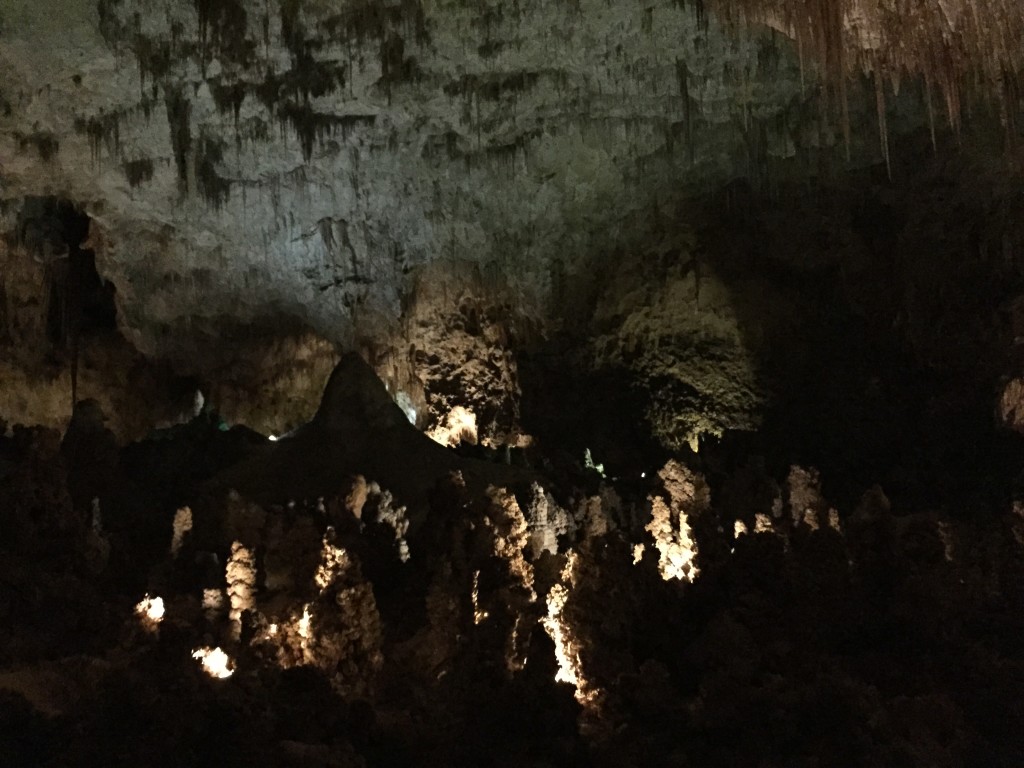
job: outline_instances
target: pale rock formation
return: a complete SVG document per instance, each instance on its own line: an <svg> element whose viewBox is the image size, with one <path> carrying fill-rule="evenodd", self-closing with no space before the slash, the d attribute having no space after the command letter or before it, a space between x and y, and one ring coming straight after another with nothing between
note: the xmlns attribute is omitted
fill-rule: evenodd
<svg viewBox="0 0 1024 768"><path fill-rule="evenodd" d="M544 552L559 554L559 536L573 536L577 528L569 512L558 505L551 494L547 492L535 482L532 486L532 499L526 513L530 532L530 546L532 559L536 560Z"/></svg>
<svg viewBox="0 0 1024 768"><path fill-rule="evenodd" d="M367 482L362 475L358 475L353 479L351 488L346 497L345 502L346 507L356 520L361 520L365 504L367 500L369 491Z"/></svg>
<svg viewBox="0 0 1024 768"><path fill-rule="evenodd" d="M178 369L191 373L200 373L212 383L208 396L222 418L229 424L242 424L266 434L282 435L307 422L313 415L323 386L336 362L337 354L335 345L317 334L300 331L281 333L279 329L269 328L264 332L249 331L236 339L229 326L226 330L227 351L216 359L198 366L179 363Z"/></svg>
<svg viewBox="0 0 1024 768"><path fill-rule="evenodd" d="M209 623L214 624L223 617L227 603L224 591L220 589L212 588L207 588L203 590L202 601L202 608L204 616Z"/></svg>
<svg viewBox="0 0 1024 768"><path fill-rule="evenodd" d="M140 353L211 381L209 396L227 419L276 434L306 419L336 346L363 350L428 428L459 404L475 413L481 443L519 440L516 344L594 322L586 363L632 374L650 397L647 417L666 446L699 448L701 435L755 426L764 396L751 339L743 337L739 322L770 305L756 279L726 283L681 226L689 193L760 173L777 160L821 159L847 140L853 165L889 158L887 112L897 112L909 132L944 110L958 128L961 90L968 84L999 95L996 121L1011 126L1005 74L1017 70L1021 11L1011 0L952 1L909 9L846 0L809 7L804 0L699 2L537 2L497 12L493 3L242 0L41 0L8 4L0 24L0 233L18 235L30 196L51 195L79 203L92 219L89 238L100 276L115 288L119 330L84 348L80 388L101 400L119 437L135 437L181 411L170 375L147 368ZM0 243L0 333L14 354L0 356L0 415L60 427L70 414L70 374L44 376L39 325L60 243L29 236L39 252L12 254ZM904 69L925 76L927 104L897 88ZM878 71L875 89L846 88L842 75ZM850 137L844 126L877 111L878 127ZM767 25L722 25L715 12Z"/></svg>
<svg viewBox="0 0 1024 768"><path fill-rule="evenodd" d="M81 204L92 219L90 238L100 275L115 287L119 330L129 343L115 353L129 360L136 350L212 381L210 396L228 418L276 434L305 417L334 344L386 351L407 382L425 391L406 393L436 419L459 403L476 413L481 441L516 442L518 377L508 341L545 326L575 320L590 288L593 255L613 253L658 227L650 212L672 215L683 193L746 163L752 133L766 156L792 157L800 146L835 143L830 135L809 136L779 116L802 107L798 61L790 45L761 31L738 34L676 0L655 0L647 7L593 0L570 4L546 2L496 15L488 5L387 0L379 4L227 0L214 4L167 0L42 0L5 8L0 34L0 143L4 163L0 231L12 232L24 195L55 194ZM103 409L136 425L127 388L113 391ZM727 404L727 416L689 425L691 433L732 424L746 406ZM60 384L31 410L41 419L69 389ZM464 404L439 385L447 376L472 391ZM450 274L462 288L444 296ZM723 324L715 333L731 341L734 334Z"/></svg>
<svg viewBox="0 0 1024 768"><path fill-rule="evenodd" d="M15 215L6 207L0 190L0 416L15 423L43 425L64 430L70 421L72 410L71 350L68 343L55 344L48 333L50 305L58 281L53 267L31 243L18 241L27 227L45 219L38 229L46 233L54 226L51 207L37 203L18 203L12 207L22 209ZM174 378L147 364L143 356L115 331L93 334L79 345L78 397L96 400L105 418L105 424L121 441L143 438L157 421L175 422L176 400Z"/></svg>
<svg viewBox="0 0 1024 768"><path fill-rule="evenodd" d="M231 552L226 565L226 574L227 592L230 603L229 618L232 624L233 635L237 639L241 633L243 612L254 610L255 604L256 570L255 558L252 551L238 541L232 544Z"/></svg>
<svg viewBox="0 0 1024 768"><path fill-rule="evenodd" d="M618 511L619 500L614 490L609 487L603 487L600 495L585 498L580 502L575 515L577 528L582 531L583 538L597 537L602 536L615 527L613 515Z"/></svg>
<svg viewBox="0 0 1024 768"><path fill-rule="evenodd" d="M789 510L793 525L805 524L815 530L820 527L822 515L827 514L828 506L821 494L820 485L820 478L818 470L792 466L787 478L787 487Z"/></svg>
<svg viewBox="0 0 1024 768"><path fill-rule="evenodd" d="M652 537L659 554L659 571L666 581L673 579L693 581L699 572L696 563L696 543L693 539L686 513L679 511L674 512L661 496L656 496L651 499L651 519L646 528Z"/></svg>
<svg viewBox="0 0 1024 768"><path fill-rule="evenodd" d="M410 555L407 541L405 537L409 527L409 521L406 516L406 507L401 505L395 506L393 494L386 490L382 490L376 482L371 482L368 487L368 496L375 508L375 521L393 530L395 539L395 543L399 558L403 562L408 561Z"/></svg>
<svg viewBox="0 0 1024 768"><path fill-rule="evenodd" d="M165 615L165 605L163 600L160 596L151 597L147 593L140 602L135 605L135 612L140 624L145 631L152 633L156 632Z"/></svg>
<svg viewBox="0 0 1024 768"><path fill-rule="evenodd" d="M63 4L47 0L5 13L0 70L17 91L4 90L9 192L40 190L42 178L90 206L107 235L102 270L118 284L119 302L134 341L149 352L165 346L151 331L190 318L197 329L222 312L246 322L268 305L307 316L313 327L337 338L346 332L338 321L397 307L405 272L431 260L434 252L491 265L511 257L505 269L525 291L537 294L549 278L538 260L571 259L585 248L594 228L613 238L619 220L649 205L652 192L685 175L692 163L714 167L725 160L743 134L728 123L733 102L766 111L799 91L793 59L770 70L757 66L761 41L728 34L690 9L662 0L649 10L590 1L577 8L548 3L494 20L480 32L482 8L391 1L386 14L364 5L261 3L239 0L214 7L162 0ZM720 77L723 60L755 74L741 85ZM782 155L792 150L789 135L772 133L773 148ZM549 52L555 43L564 53L554 67ZM158 253L159 264L146 264L145 253ZM311 61L297 56L299 50L316 51ZM138 302L151 298L144 317Z"/></svg>
<svg viewBox="0 0 1024 768"><path fill-rule="evenodd" d="M219 647L211 648L207 646L194 650L191 657L198 661L206 674L215 679L228 679L234 672L234 662L223 649Z"/></svg>
<svg viewBox="0 0 1024 768"><path fill-rule="evenodd" d="M571 549L566 555L565 565L560 575L560 581L552 586L546 597L547 614L542 620L542 625L554 643L557 668L555 681L573 685L576 700L586 709L594 707L601 697L601 692L586 676L580 653L583 648L583 640L569 618L567 608L580 579L580 554Z"/></svg>
<svg viewBox="0 0 1024 768"><path fill-rule="evenodd" d="M1008 428L1019 432L1024 431L1024 379L1018 378L1012 378L1004 386L1000 395L998 405L998 415L1001 423Z"/></svg>
<svg viewBox="0 0 1024 768"><path fill-rule="evenodd" d="M833 508L829 508L828 513L828 526L834 530L841 533L842 529L838 511Z"/></svg>
<svg viewBox="0 0 1024 768"><path fill-rule="evenodd" d="M710 509L710 491L703 477L674 460L669 460L659 473L669 499L659 495L650 497L651 507L651 518L645 528L652 537L659 554L659 572L666 581L674 579L692 582L700 572L697 563L697 545L692 533L690 518L705 514Z"/></svg>
<svg viewBox="0 0 1024 768"><path fill-rule="evenodd" d="M404 316L398 345L388 353L381 373L393 388L406 391L418 414L417 421L437 441L450 446L463 442L493 446L521 444L524 438L519 429L519 378L512 342L530 337L532 324L520 314L518 298L503 279L497 279L472 261L430 265L419 270Z"/></svg>
<svg viewBox="0 0 1024 768"><path fill-rule="evenodd" d="M314 582L321 593L332 585L339 577L353 567L348 552L342 548L335 546L332 542L330 536L325 536L322 541L321 554L321 560L314 577Z"/></svg>
<svg viewBox="0 0 1024 768"><path fill-rule="evenodd" d="M190 507L186 506L176 510L173 520L172 527L172 538L170 548L170 554L172 558L177 558L184 542L185 536L191 532L193 524L192 513Z"/></svg>
<svg viewBox="0 0 1024 768"><path fill-rule="evenodd" d="M742 334L732 292L707 264L701 264L694 235L677 233L620 257L611 267L614 271L605 284L591 322L595 330L591 352L595 368L625 368L649 394L647 416L653 433L672 449L698 448L701 435L719 436L727 429L750 429L757 426L762 399L755 362ZM767 302L767 297L745 296L744 300L755 306Z"/></svg>
<svg viewBox="0 0 1024 768"><path fill-rule="evenodd" d="M478 441L476 416L470 411L462 406L455 406L443 417L438 425L427 431L428 436L440 444L453 449L463 443L471 445L476 445Z"/></svg>
<svg viewBox="0 0 1024 768"><path fill-rule="evenodd" d="M527 553L531 540L529 524L514 496L505 489L492 486L486 491L491 503L485 523L492 531L494 539L494 554L506 562L512 575L529 595L534 596L534 567L527 557Z"/></svg>
<svg viewBox="0 0 1024 768"><path fill-rule="evenodd" d="M363 577L357 560L346 550L335 545L326 537L322 540L320 564L312 581L317 596L302 606L301 611L295 609L287 616L268 625L261 641L270 644L278 663L285 667L311 665L323 671L336 689L345 696L365 696L371 691L376 674L383 662L381 651L382 631L372 587Z"/></svg>

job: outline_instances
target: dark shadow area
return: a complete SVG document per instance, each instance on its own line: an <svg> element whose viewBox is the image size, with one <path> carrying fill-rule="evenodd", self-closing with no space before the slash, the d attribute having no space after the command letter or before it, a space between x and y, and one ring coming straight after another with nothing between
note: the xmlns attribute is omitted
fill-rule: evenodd
<svg viewBox="0 0 1024 768"><path fill-rule="evenodd" d="M537 437L546 454L554 454L563 465L581 465L586 451L612 475L619 477L639 477L640 473L664 461L667 451L653 438L644 414L647 402L645 393L634 386L628 370L593 371L578 349L579 339L561 338L549 342L537 349L521 353L517 360L522 390L521 411L525 432Z"/></svg>
<svg viewBox="0 0 1024 768"><path fill-rule="evenodd" d="M1019 438L996 422L1000 379L1016 371L1007 308L1024 289L1024 270L1016 258L1024 244L1024 232L1016 223L1022 206L1019 196L1006 196L994 175L965 154L932 155L926 136L918 134L894 146L892 182L880 166L809 185L779 185L771 195L753 195L743 212L707 204L700 210L701 242L725 283L736 285L757 274L767 291L790 305L787 323L775 327L744 300L734 301L747 348L753 352L770 395L757 436L728 436L716 450L728 455L731 446L753 443L780 475L793 463L820 468L828 494L850 509L866 488L878 483L900 509L942 509L955 515L1007 509L1018 469Z"/></svg>
<svg viewBox="0 0 1024 768"><path fill-rule="evenodd" d="M80 207L68 200L54 197L26 197L20 212L16 232L17 242L45 267L46 295L46 326L47 338L55 350L69 350L76 345L80 337L116 329L116 311L113 285L103 280L97 272L95 251L83 247L89 236L90 218Z"/></svg>
<svg viewBox="0 0 1024 768"><path fill-rule="evenodd" d="M314 419L277 440L224 422L211 410L124 447L117 443L97 402L82 401L64 437L43 428L0 429L0 627L0 752L15 766L492 766L496 768L964 766L1017 768L1023 749L1024 507L1011 505L1022 445L996 424L994 405L1001 376L1018 372L1011 307L1024 292L1024 200L991 168L948 146L932 158L923 133L893 147L893 182L881 167L767 183L738 180L678 202L674 220L638 223L635 249L598 254L559 301L564 324L551 339L516 350L524 431L536 437L524 467L474 460L436 444L411 424L371 365L349 352L331 373ZM47 336L57 350L116 321L83 243L88 222L68 203L38 198L18 234L48 266ZM252 344L251 392L258 396L262 328L217 316L196 323L210 355ZM243 16L233 0L210 5L214 31ZM201 666L217 649L233 667ZM480 318L472 308L466 321L479 334ZM499 450L463 451L494 459ZM181 379L182 397L199 385Z"/></svg>
<svg viewBox="0 0 1024 768"><path fill-rule="evenodd" d="M927 132L917 132L893 145L893 181L888 180L883 165L808 179L757 184L738 181L679 204L679 229L693 228L694 253L658 255L660 280L688 278L677 262L688 259L726 288L739 335L766 398L758 410L759 426L701 439L699 456L678 445L676 451L716 478L757 457L773 477L782 478L793 464L819 468L828 494L841 509L852 510L866 489L878 484L900 510L942 509L956 515L1006 511L1017 481L1020 438L996 421L1000 382L1020 369L1010 308L1024 290L1023 202L999 177L998 145L980 137L973 153L947 145L934 155ZM701 401L671 377L639 377L628 366L649 351L640 345L617 365L594 367L593 338L608 330L590 317L621 276L614 265L625 258L642 265L643 255L599 254L569 302L565 333L518 357L524 430L580 459L586 447L617 476L631 476L662 462L666 453L652 434L652 404L659 400L688 409ZM664 369L714 368L716 353L698 341L662 355ZM648 348L665 341L654 335L644 341ZM694 311L693 304L681 304L678 313ZM637 254L651 247L638 239Z"/></svg>

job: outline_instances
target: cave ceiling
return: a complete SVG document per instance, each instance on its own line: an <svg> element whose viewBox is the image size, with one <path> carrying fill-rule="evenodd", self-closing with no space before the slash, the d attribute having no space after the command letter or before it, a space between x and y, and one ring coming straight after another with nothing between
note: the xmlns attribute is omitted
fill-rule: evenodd
<svg viewBox="0 0 1024 768"><path fill-rule="evenodd" d="M822 136L805 105L813 100L792 45L778 33L733 34L692 3L300 2L133 0L6 2L0 30L2 196L11 201L30 194L55 194L85 205L103 236L99 271L118 286L119 308L136 344L149 353L175 353L164 347L221 314L243 322L278 313L295 316L332 340L347 340L358 317L396 317L411 272L436 259L469 260L513 282L525 300L545 302L555 264L571 273L594 248L626 239L655 206L670 205L681 190L729 177L768 157L784 158L834 136Z"/></svg>
<svg viewBox="0 0 1024 768"><path fill-rule="evenodd" d="M886 165L896 137L917 132L950 136L961 131L961 104L981 93L1005 126L1013 118L1022 11L1007 2L894 4L651 0L647 2L403 0L3 0L0 6L0 214L5 232L17 232L26 197L47 196L70 200L89 214L97 271L116 288L117 326L137 351L182 369L210 373L235 329L309 329L327 343L347 347L392 337L417 304L409 298L425 277L455 266L536 326L573 322L596 254L622 253L643 242L670 254L679 250L664 222L684 219L685 201L738 179L809 178L829 169Z"/></svg>

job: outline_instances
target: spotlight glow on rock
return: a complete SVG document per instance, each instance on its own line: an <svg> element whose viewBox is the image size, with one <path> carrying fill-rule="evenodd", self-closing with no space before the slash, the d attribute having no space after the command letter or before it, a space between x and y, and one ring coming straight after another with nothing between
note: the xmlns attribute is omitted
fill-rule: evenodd
<svg viewBox="0 0 1024 768"><path fill-rule="evenodd" d="M229 656L219 647L213 648L203 647L193 651L192 657L201 663L204 672L216 679L227 679L234 673L234 665Z"/></svg>
<svg viewBox="0 0 1024 768"><path fill-rule="evenodd" d="M163 599L158 596L151 598L147 593L142 600L135 607L135 613L139 618L144 628L148 630L155 630L162 621L165 615L165 607Z"/></svg>

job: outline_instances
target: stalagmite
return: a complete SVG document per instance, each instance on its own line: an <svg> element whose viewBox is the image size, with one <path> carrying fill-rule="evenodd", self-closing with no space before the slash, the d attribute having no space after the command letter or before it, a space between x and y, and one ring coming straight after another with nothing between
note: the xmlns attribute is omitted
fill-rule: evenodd
<svg viewBox="0 0 1024 768"><path fill-rule="evenodd" d="M1024 607L1024 456L1024 286L1024 190L1018 134L1024 10L1019 0L162 0L0 3L0 625L0 767L206 763L281 766L653 766L1004 765L1024 752L1022 614ZM81 392L110 406L109 427L89 403L68 404L69 318L82 308ZM88 295L75 297L74 258L90 261Z"/></svg>
<svg viewBox="0 0 1024 768"><path fill-rule="evenodd" d="M171 558L177 558L183 544L185 536L192 530L193 521L191 510L187 505L176 510L173 522L172 539L170 549Z"/></svg>
<svg viewBox="0 0 1024 768"><path fill-rule="evenodd" d="M673 510L660 495L651 499L652 511L652 518L645 528L650 533L659 552L659 570L666 581L673 579L693 581L699 573L695 563L696 551L696 544L693 540L686 513L681 510Z"/></svg>
<svg viewBox="0 0 1024 768"><path fill-rule="evenodd" d="M155 632L164 618L165 614L165 607L163 599L159 596L151 597L148 593L135 607L135 612L144 629L150 632Z"/></svg>
<svg viewBox="0 0 1024 768"><path fill-rule="evenodd" d="M566 555L566 563L561 573L560 581L550 588L546 601L547 613L542 622L544 628L554 643L557 666L555 681L573 685L577 702L588 706L597 698L598 692L586 679L579 656L579 642L565 615L566 606L574 589L579 567L579 555L573 550Z"/></svg>
<svg viewBox="0 0 1024 768"><path fill-rule="evenodd" d="M229 616L232 623L232 631L236 639L241 635L241 619L244 612L254 609L255 603L256 568L254 555L249 549L237 541L232 544L231 552L226 568L227 591L231 606Z"/></svg>
<svg viewBox="0 0 1024 768"><path fill-rule="evenodd" d="M492 530L494 538L494 554L506 562L512 574L527 593L534 597L534 568L527 558L527 552L530 542L530 529L526 519L513 494L504 489L492 487L487 490L493 508L491 514L485 518L485 523ZM540 553L535 550L535 556Z"/></svg>
<svg viewBox="0 0 1024 768"><path fill-rule="evenodd" d="M212 648L205 647L194 650L191 657L200 662L205 673L216 679L226 679L232 676L234 672L234 664L230 657L219 647Z"/></svg>
<svg viewBox="0 0 1024 768"><path fill-rule="evenodd" d="M644 529L651 534L659 554L659 572L666 581L674 579L692 582L700 572L696 561L697 549L688 516L705 512L710 502L709 490L703 478L674 460L669 460L659 473L668 493L668 501L661 495L650 496L651 518Z"/></svg>
<svg viewBox="0 0 1024 768"><path fill-rule="evenodd" d="M388 490L381 490L376 483L371 483L370 488L370 494L376 497L377 503L377 522L386 525L394 531L395 541L399 559L403 562L408 562L410 555L408 544L405 537L409 527L405 506L395 506L393 496Z"/></svg>

